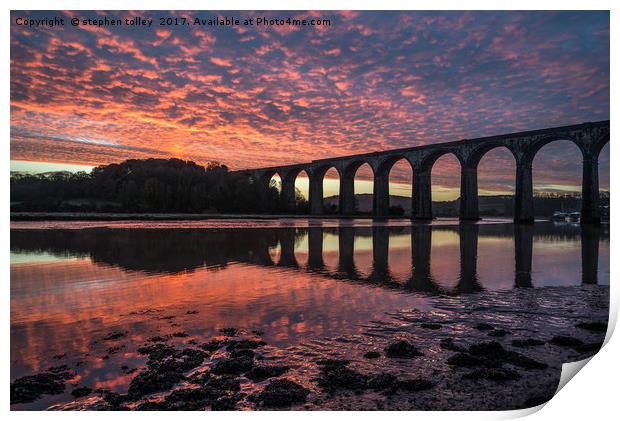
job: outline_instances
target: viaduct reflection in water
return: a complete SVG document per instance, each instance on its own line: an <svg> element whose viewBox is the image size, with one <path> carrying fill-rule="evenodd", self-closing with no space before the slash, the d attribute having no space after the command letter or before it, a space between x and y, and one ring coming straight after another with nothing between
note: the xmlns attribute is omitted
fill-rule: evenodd
<svg viewBox="0 0 620 421"><path fill-rule="evenodd" d="M309 272L330 278L370 284L395 289L433 293L469 293L483 290L478 274L478 242L480 238L514 238L514 287L532 287L532 263L535 238L553 241L581 241L582 284L597 284L600 239L609 237L609 226L555 225L551 223L531 224L486 224L464 223L457 226L416 225L405 227L392 227L386 226L325 228L320 226L304 228L250 229L233 230L157 229L119 230L107 229L77 230L11 230L11 251L18 253L34 253L47 252L55 255L88 257L96 264L116 266L128 271L137 271L147 273L177 273L205 268L213 270L222 269L234 262L263 266L280 267ZM433 235L446 231L458 234L459 252L458 283L448 291L434 278L431 270ZM394 276L389 264L390 238L396 236L410 236L411 266L407 278ZM355 239L372 239L372 263L368 274L358 269L355 257ZM338 259L336 267L329 267L324 260L325 236L337 236ZM307 253L307 262L300 262L297 254L301 250ZM273 259L273 249L279 250L279 258ZM307 250L300 246L307 238Z"/></svg>

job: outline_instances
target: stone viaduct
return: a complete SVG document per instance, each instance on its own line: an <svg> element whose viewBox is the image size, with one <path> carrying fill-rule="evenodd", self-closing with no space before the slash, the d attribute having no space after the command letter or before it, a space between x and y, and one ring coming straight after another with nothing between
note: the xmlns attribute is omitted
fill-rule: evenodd
<svg viewBox="0 0 620 421"><path fill-rule="evenodd" d="M340 177L339 211L342 216L352 216L354 212L354 179L356 171L364 164L368 164L373 172L373 216L381 218L389 216L389 174L393 165L403 158L409 163L413 171L412 200L412 219L432 219L431 174L434 163L444 154L453 154L459 160L461 168L460 199L460 220L479 220L478 204L477 167L486 153L498 147L507 148L513 155L516 165L514 213L514 222L530 222L534 221L532 163L537 153L543 146L558 140L568 140L576 144L582 154L582 200L581 223L600 223L599 202L598 157L605 144L609 142L610 130L610 120L551 128L413 147L317 160L307 163L235 171L245 174L267 191L271 179L275 174L279 175L282 183L281 196L287 210L293 212L295 208L295 180L303 170L309 178L309 191L310 213L315 216L323 214L323 179L329 168L335 168Z"/></svg>

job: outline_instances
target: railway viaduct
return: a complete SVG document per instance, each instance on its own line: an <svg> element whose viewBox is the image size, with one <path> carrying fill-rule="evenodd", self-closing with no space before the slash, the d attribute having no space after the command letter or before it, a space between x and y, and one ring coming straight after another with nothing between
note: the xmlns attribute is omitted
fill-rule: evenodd
<svg viewBox="0 0 620 421"><path fill-rule="evenodd" d="M389 173L393 165L401 159L406 160L411 166L413 174L412 197L412 219L432 219L431 174L434 163L444 154L454 154L460 163L461 171L459 216L461 220L479 220L477 173L478 165L485 154L496 148L504 147L512 153L516 164L514 215L515 222L530 222L534 221L532 163L537 153L543 146L558 140L568 140L576 144L582 154L582 200L581 223L600 223L599 205L598 157L605 144L609 142L610 130L610 120L588 123L441 143L391 150L316 160L311 162L272 167L241 170L235 172L246 174L266 192L272 177L277 173L282 181L281 197L287 211L295 212L295 179L303 171L308 175L310 211L311 215L321 215L323 211L323 180L329 168L335 168L340 177L339 213L343 216L352 216L354 212L354 176L361 165L368 164L373 172L373 216L381 218L389 216Z"/></svg>

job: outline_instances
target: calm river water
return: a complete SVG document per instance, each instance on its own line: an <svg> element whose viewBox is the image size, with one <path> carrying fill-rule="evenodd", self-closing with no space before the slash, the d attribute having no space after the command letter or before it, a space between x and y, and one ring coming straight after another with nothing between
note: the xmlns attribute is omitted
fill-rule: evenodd
<svg viewBox="0 0 620 421"><path fill-rule="evenodd" d="M382 323L393 323L413 310L428 315L453 313L451 317L459 317L454 303L467 303L466 309L489 300L509 300L515 312L532 310L532 297L539 291L560 295L566 303L597 291L604 300L609 282L609 225L581 229L577 224L543 222L520 226L500 221L460 225L453 221L439 221L429 225L411 225L407 222L373 224L369 221L234 221L180 222L11 222L11 380L36 373L55 365L65 364L77 373L71 384L125 393L132 377L127 368L143 366L145 360L135 349L154 335L170 335L178 340L206 341L228 326L261 333L263 339L276 350L296 349L319 340L323 349L329 341L365 335ZM64 394L46 396L31 403L13 405L13 409L41 409L73 400L69 386ZM103 339L112 332L125 332L125 341L119 345ZM497 312L497 321L508 317Z"/></svg>

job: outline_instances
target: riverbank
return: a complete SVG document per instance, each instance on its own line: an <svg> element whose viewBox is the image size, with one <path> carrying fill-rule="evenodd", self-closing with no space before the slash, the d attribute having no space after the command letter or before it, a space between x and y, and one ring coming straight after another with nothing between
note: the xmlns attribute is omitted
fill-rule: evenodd
<svg viewBox="0 0 620 421"><path fill-rule="evenodd" d="M153 221L164 220L210 220L215 219L238 220L256 219L260 220L283 219L281 218L292 219L378 219L368 215L340 216L341 215L321 215L271 214L201 214L179 213L122 213L68 212L10 212L10 219L13 221L34 221L57 220L89 220L106 221L129 220L149 220ZM401 217L384 217L379 219L409 219Z"/></svg>
<svg viewBox="0 0 620 421"><path fill-rule="evenodd" d="M377 217L370 215L350 215L346 216L335 214L316 215L302 214L203 214L181 213L108 213L86 212L10 212L10 221L121 221L127 220L150 221L165 221L176 220L181 221L224 220L259 220L292 219L298 220L302 219L322 220L326 219L345 220L368 220L415 221L422 223L430 222L426 220L416 220L406 216L399 216ZM482 221L499 220L512 223L512 217L487 216L489 217L482 217ZM455 217L438 217L433 220L441 219L446 220L459 220ZM548 218L537 218L536 222L548 221Z"/></svg>

